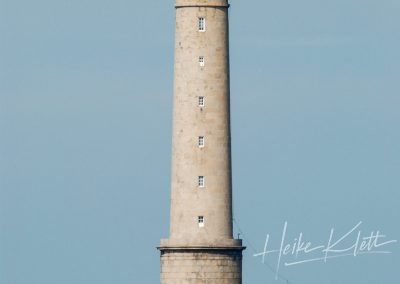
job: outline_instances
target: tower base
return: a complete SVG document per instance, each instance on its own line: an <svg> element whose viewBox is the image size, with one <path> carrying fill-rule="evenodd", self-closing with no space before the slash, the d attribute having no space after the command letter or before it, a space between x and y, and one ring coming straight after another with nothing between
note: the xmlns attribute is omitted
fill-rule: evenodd
<svg viewBox="0 0 400 284"><path fill-rule="evenodd" d="M173 248L159 247L161 254L161 284L242 284L242 251L245 247L199 247L187 248L189 247Z"/></svg>

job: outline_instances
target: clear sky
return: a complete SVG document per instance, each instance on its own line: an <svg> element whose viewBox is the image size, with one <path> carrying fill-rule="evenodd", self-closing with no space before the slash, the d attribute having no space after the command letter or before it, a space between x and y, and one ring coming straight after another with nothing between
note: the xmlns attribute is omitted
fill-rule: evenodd
<svg viewBox="0 0 400 284"><path fill-rule="evenodd" d="M168 237L169 191L173 69L174 1L100 0L0 0L0 284L106 284L159 283L159 239ZM324 257L323 248L309 253L282 254L277 281L278 252L265 255L265 260L252 254L263 252L266 235L270 236L267 250L280 250L284 225L287 221L284 245L293 243L302 232L303 242L313 242L309 248L327 244L333 227L332 243L337 241L361 221L360 225L333 249L346 249L354 245L360 230L359 249L363 237L379 236L374 244L400 239L400 180L400 86L400 0L274 1L258 0L248 1L232 0L230 10L232 139L235 227L235 235L240 231L246 246L243 263L244 284L272 283L315 284L391 283L397 279L400 262L399 242L370 248L370 252L388 251L392 254L361 254L287 266L286 263ZM354 249L340 253L353 253Z"/></svg>

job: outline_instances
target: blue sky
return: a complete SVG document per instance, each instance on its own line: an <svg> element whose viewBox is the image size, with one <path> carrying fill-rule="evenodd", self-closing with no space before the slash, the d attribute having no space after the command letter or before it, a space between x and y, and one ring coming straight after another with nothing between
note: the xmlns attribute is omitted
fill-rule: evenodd
<svg viewBox="0 0 400 284"><path fill-rule="evenodd" d="M168 227L174 19L173 1L82 0L78 1L22 0L0 0L0 284L60 284L159 283L159 255L156 249L160 238L168 237ZM386 250L392 254L363 254L287 266L283 263L325 256L320 252L283 256L279 269L280 276L275 281L278 253L266 254L265 264L252 255L263 251L266 235L270 236L268 249L279 249L285 222L287 227L284 243L292 243L300 234L314 246L326 245L334 227L333 239L338 239L363 221L341 244L343 249L354 245L359 230L361 238L380 231L380 242L400 239L399 217L400 123L399 105L400 51L400 2L396 0L278 1L246 1L232 0L230 10L232 142L235 226L235 234L240 232L246 246L243 263L244 283L283 283L284 278L294 284L383 283L395 280L400 263L398 242L370 250Z"/></svg>

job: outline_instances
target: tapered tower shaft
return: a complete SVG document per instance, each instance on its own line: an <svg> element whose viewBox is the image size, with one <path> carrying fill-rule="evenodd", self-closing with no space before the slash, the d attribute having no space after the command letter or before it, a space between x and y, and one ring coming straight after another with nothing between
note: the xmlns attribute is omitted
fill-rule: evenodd
<svg viewBox="0 0 400 284"><path fill-rule="evenodd" d="M176 0L175 60L174 69L174 91L173 114L171 194L170 223L170 239L161 240L161 284L184 283L226 283L233 284L241 282L241 257L243 248L240 240L232 238L232 197L230 131L229 91L229 54L228 11L229 5L227 0Z"/></svg>
<svg viewBox="0 0 400 284"><path fill-rule="evenodd" d="M228 39L228 12L226 1L208 1L221 6L213 7L176 7L176 31L174 81L174 96L172 158L172 177L170 238L185 244L206 244L232 238L231 181L229 107L229 62ZM203 227L199 227L199 216L203 216ZM197 2L195 1L177 1L177 5L184 2Z"/></svg>

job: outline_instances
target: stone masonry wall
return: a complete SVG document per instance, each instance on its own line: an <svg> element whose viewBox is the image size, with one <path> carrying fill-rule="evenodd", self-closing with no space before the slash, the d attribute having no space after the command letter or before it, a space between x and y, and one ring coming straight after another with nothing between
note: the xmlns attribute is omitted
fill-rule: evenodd
<svg viewBox="0 0 400 284"><path fill-rule="evenodd" d="M205 250L206 249L201 251L191 250L187 250L183 251L179 250L165 250L161 252L161 284L241 284L241 278L242 249Z"/></svg>

